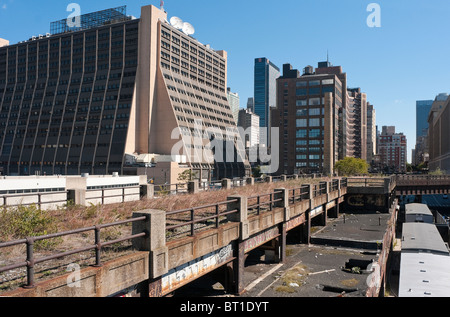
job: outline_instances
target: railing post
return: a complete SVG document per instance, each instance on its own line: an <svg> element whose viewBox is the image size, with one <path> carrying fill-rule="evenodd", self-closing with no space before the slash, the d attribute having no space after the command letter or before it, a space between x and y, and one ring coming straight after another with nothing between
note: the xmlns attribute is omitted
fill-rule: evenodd
<svg viewBox="0 0 450 317"><path fill-rule="evenodd" d="M245 240L249 238L249 234L248 207L248 202L247 197L241 196L231 196L226 199L230 202L227 205L227 211L237 210L237 213L228 214L227 217L229 221L234 222L239 222L240 238L237 242L237 247L234 251L234 259L232 264L233 270L233 276L234 282L233 284L234 292L239 295L243 293L245 288L244 272L246 255L245 257Z"/></svg>
<svg viewBox="0 0 450 317"><path fill-rule="evenodd" d="M289 195L289 190L284 188L275 189L274 199L276 200L281 199L281 201L275 201L275 208L283 208L284 212L284 217L283 221L279 226L280 232L281 234L279 240L279 248L280 246L279 252L277 251L274 253L278 254L278 260L283 263L286 259L286 249L287 227L287 223L290 219Z"/></svg>
<svg viewBox="0 0 450 317"><path fill-rule="evenodd" d="M227 198L228 203L227 204L227 211L237 210L237 212L229 214L227 216L228 221L233 222L240 222L240 241L246 240L249 236L248 208L248 202L247 197L241 196L237 196L231 196Z"/></svg>
<svg viewBox="0 0 450 317"><path fill-rule="evenodd" d="M100 232L100 226L95 226L95 246L96 246L95 250L95 254L96 262L94 266L95 267L100 267L102 266L101 261L101 249Z"/></svg>
<svg viewBox="0 0 450 317"><path fill-rule="evenodd" d="M254 178L252 177L248 177L246 180L247 185L249 185L253 186L255 181L254 182Z"/></svg>
<svg viewBox="0 0 450 317"><path fill-rule="evenodd" d="M133 235L145 232L146 236L145 237L133 240L133 247L140 251L149 252L149 275L152 280L160 277L167 273L168 273L168 249L166 245L166 212L159 210L145 210L133 213L133 218L146 217L146 221L133 222L132 233Z"/></svg>
<svg viewBox="0 0 450 317"><path fill-rule="evenodd" d="M27 285L23 288L27 289L30 289L35 288L34 279L34 263L35 265L34 256L34 239L32 238L27 238L26 246L27 248L27 260L26 258L27 266Z"/></svg>
<svg viewBox="0 0 450 317"><path fill-rule="evenodd" d="M146 199L150 199L154 198L154 185L152 184L143 184L145 185L140 185L140 194L141 198Z"/></svg>
<svg viewBox="0 0 450 317"><path fill-rule="evenodd" d="M189 181L187 185L188 187L188 193L191 194L195 194L199 192L199 182L194 180L195 181Z"/></svg>
<svg viewBox="0 0 450 317"><path fill-rule="evenodd" d="M231 189L232 187L232 181L229 179L222 179L222 189L227 190Z"/></svg>

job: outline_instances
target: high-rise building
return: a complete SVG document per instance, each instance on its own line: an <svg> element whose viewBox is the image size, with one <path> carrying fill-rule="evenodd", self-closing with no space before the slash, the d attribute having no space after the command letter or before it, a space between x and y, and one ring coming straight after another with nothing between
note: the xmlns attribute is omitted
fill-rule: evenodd
<svg viewBox="0 0 450 317"><path fill-rule="evenodd" d="M247 109L254 113L255 113L254 108L254 98L252 97L250 98L248 98L247 105Z"/></svg>
<svg viewBox="0 0 450 317"><path fill-rule="evenodd" d="M450 106L450 98L444 94L440 94L436 99L432 106L428 119L429 126L428 135L429 161L429 170L432 171L439 169L445 173L450 175Z"/></svg>
<svg viewBox="0 0 450 317"><path fill-rule="evenodd" d="M341 100L341 105L339 108L339 134L338 159L340 160L353 155L349 149L351 147L350 140L348 136L350 132L351 126L348 121L349 115L348 106L349 100L349 96L347 92L347 74L343 70L341 66L334 66L328 61L324 62L318 62L318 68L315 69L315 74L333 74L337 76L342 86L342 89L336 91L336 94L338 94Z"/></svg>
<svg viewBox="0 0 450 317"><path fill-rule="evenodd" d="M33 37L29 40L0 48L0 162L5 174L88 174L135 173L135 166L125 166L125 157L153 154L168 155L189 167L199 178L206 179L240 176L248 173L250 167L241 150L243 145L227 99L227 52L213 50L194 39L188 23L182 32L180 26L169 22L165 11L150 5L141 8L141 18L134 18L126 14L126 6L85 15L80 18L81 26L73 28L68 26L67 19L51 23L51 34ZM232 142L235 149L232 162L224 152L223 159L216 154L223 152L225 140ZM226 136L220 133L230 127L234 134ZM216 145L213 149L212 140Z"/></svg>
<svg viewBox="0 0 450 317"><path fill-rule="evenodd" d="M423 100L421 101L417 101L416 104L416 137L418 138L421 136L427 135L428 131L428 122L427 120L434 100Z"/></svg>
<svg viewBox="0 0 450 317"><path fill-rule="evenodd" d="M339 158L339 150L341 131L339 120L342 106L342 98L346 87L335 72L321 73L314 72L314 68L310 66L305 68L302 75L289 64L284 64L283 69L283 74L277 81L278 96L277 107L272 110L272 127L279 128L279 166L278 174L311 173L325 172L332 173L334 169L334 165Z"/></svg>
<svg viewBox="0 0 450 317"><path fill-rule="evenodd" d="M248 109L241 109L239 112L238 128L240 128L241 134L241 139L243 140L247 155L248 158L251 164L256 164L258 161L258 147L260 143L260 120L259 116L255 114Z"/></svg>
<svg viewBox="0 0 450 317"><path fill-rule="evenodd" d="M270 109L276 107L277 98L276 97L277 90L276 83L277 78L280 76L280 69L267 58L255 58L254 81L254 113L260 117L260 126L264 128L270 128Z"/></svg>
<svg viewBox="0 0 450 317"><path fill-rule="evenodd" d="M374 161L374 157L377 153L377 149L376 145L377 141L376 120L376 111L374 107L374 106L369 103L367 105L367 161L370 165Z"/></svg>
<svg viewBox="0 0 450 317"><path fill-rule="evenodd" d="M406 136L402 133L396 133L395 126L383 126L381 134L379 137L379 149L380 161L381 167L383 172L388 173L406 173L407 153L407 141Z"/></svg>
<svg viewBox="0 0 450 317"><path fill-rule="evenodd" d="M228 87L227 90L227 97L233 116L235 122L237 123L239 118L240 104L240 98L238 93L235 93L230 90L232 89Z"/></svg>
<svg viewBox="0 0 450 317"><path fill-rule="evenodd" d="M367 95L361 92L361 88L355 88L353 89L348 89L348 122L347 137L348 141L347 156L350 157L360 158L367 161L367 139L368 131L367 133L368 109Z"/></svg>

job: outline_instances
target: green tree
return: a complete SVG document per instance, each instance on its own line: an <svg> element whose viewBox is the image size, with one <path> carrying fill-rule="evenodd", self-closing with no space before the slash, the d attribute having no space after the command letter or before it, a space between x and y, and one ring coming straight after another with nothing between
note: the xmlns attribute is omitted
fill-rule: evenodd
<svg viewBox="0 0 450 317"><path fill-rule="evenodd" d="M353 176L357 175L368 174L369 164L365 161L366 160L349 157L346 158L337 162L335 166L335 172L336 172L341 176Z"/></svg>
<svg viewBox="0 0 450 317"><path fill-rule="evenodd" d="M196 173L195 173L191 170L185 170L184 172L180 173L178 177L178 181L183 182L188 182L194 179L197 175Z"/></svg>

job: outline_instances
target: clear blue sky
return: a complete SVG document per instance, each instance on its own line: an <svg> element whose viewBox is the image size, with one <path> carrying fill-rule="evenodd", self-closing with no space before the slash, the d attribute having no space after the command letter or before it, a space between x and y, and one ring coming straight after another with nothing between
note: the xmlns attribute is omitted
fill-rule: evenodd
<svg viewBox="0 0 450 317"><path fill-rule="evenodd" d="M169 17L177 16L192 24L196 30L195 37L204 44L209 44L216 50L227 50L229 59L228 72L228 86L241 97L241 107L246 106L247 99L253 95L253 74L254 58L267 57L281 68L285 62L300 70L307 65L317 66L317 62L326 60L327 50L334 65L341 65L347 74L349 87L361 87L377 110L377 123L380 127L384 125L395 125L398 132L403 132L408 136L409 150L415 145L415 101L432 99L441 92L450 93L450 42L448 36L450 29L450 1L446 0L290 0L281 1L269 0L165 0L165 7ZM35 35L49 32L50 22L66 18L69 14L66 10L68 3L77 2L81 6L82 14L122 5L128 5L128 14L140 17L140 6L151 4L159 7L160 0L136 1L117 0L73 1L0 0L0 37L15 43ZM367 6L374 1L381 6L381 28L369 28L366 23L368 15ZM408 155L410 161L411 150Z"/></svg>

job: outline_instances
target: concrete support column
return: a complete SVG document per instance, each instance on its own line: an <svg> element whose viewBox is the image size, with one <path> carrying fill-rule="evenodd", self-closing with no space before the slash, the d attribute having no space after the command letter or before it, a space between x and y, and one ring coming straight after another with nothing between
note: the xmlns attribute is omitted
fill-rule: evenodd
<svg viewBox="0 0 450 317"><path fill-rule="evenodd" d="M272 176L268 176L265 178L265 182L270 183L272 183Z"/></svg>
<svg viewBox="0 0 450 317"><path fill-rule="evenodd" d="M232 181L229 179L222 179L222 189L227 190L231 189L232 187Z"/></svg>
<svg viewBox="0 0 450 317"><path fill-rule="evenodd" d="M279 226L280 236L278 239L278 243L276 246L275 255L277 256L275 261L281 262L285 262L286 258L286 244L287 236L286 225L290 218L289 194L289 190L282 188L278 188L280 189L275 189L274 200L282 199L280 201L276 201L274 207L277 208L284 208L284 220Z"/></svg>
<svg viewBox="0 0 450 317"><path fill-rule="evenodd" d="M287 175L283 175L282 174L281 179L282 182L286 182L287 180Z"/></svg>
<svg viewBox="0 0 450 317"><path fill-rule="evenodd" d="M249 185L253 186L254 184L254 179L253 177L250 177L246 178L246 184Z"/></svg>
<svg viewBox="0 0 450 317"><path fill-rule="evenodd" d="M159 210L145 210L133 213L133 218L138 218L144 216L148 219L145 221L134 222L132 226L132 233L133 235L145 232L147 235L141 238L133 240L133 247L140 251L148 251L150 254L149 258L150 266L149 274L151 279L159 278L168 272L168 249L166 245L166 212Z"/></svg>
<svg viewBox="0 0 450 317"><path fill-rule="evenodd" d="M152 184L147 184L143 185L140 185L140 195L142 199L150 199L154 198L154 185Z"/></svg>
<svg viewBox="0 0 450 317"><path fill-rule="evenodd" d="M191 194L197 194L199 191L199 181L197 180L193 180L195 181L189 181L187 185L188 187L188 193Z"/></svg>
<svg viewBox="0 0 450 317"><path fill-rule="evenodd" d="M235 253L234 255L235 259L232 264L234 284L233 282L233 292L238 295L240 295L244 292L245 286L244 276L245 260L245 245L244 241L249 238L249 228L247 202L247 197L239 196L231 196L226 199L230 202L227 205L227 211L237 210L238 212L227 215L228 220L234 222L240 222L240 239L236 242L236 246L234 247Z"/></svg>
<svg viewBox="0 0 450 317"><path fill-rule="evenodd" d="M228 221L233 222L240 222L240 241L248 239L249 235L248 218L248 202L247 197L236 195L238 196L231 196L227 198L228 203L227 206L227 211L237 210L237 212L229 214L227 216Z"/></svg>
<svg viewBox="0 0 450 317"><path fill-rule="evenodd" d="M77 205L86 206L86 190L84 189L70 189L72 190L68 190L68 200L72 200L76 206ZM5 200L5 206L6 204L6 198Z"/></svg>

